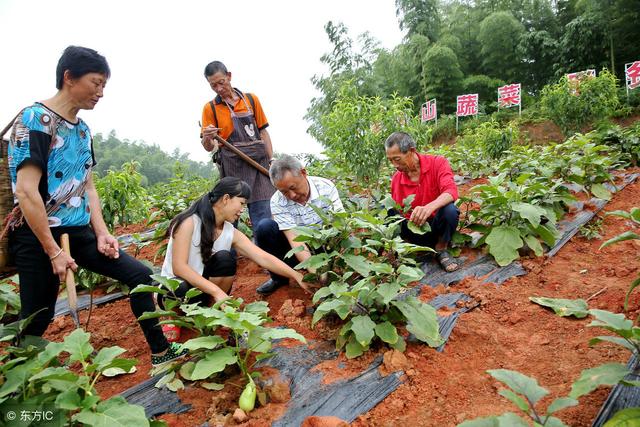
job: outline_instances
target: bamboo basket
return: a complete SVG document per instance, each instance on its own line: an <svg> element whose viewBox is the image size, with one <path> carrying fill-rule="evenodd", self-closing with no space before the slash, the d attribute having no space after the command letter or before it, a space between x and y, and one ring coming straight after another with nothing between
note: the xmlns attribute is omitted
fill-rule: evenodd
<svg viewBox="0 0 640 427"><path fill-rule="evenodd" d="M11 186L11 182L9 172L7 153L8 147L8 139L2 138L0 146L1 150L0 153L1 157L0 162L0 225L4 223L6 217L11 211L13 207L13 202L14 198ZM6 235L0 242L0 272L4 272L13 268L10 264L12 264L8 250L8 238Z"/></svg>

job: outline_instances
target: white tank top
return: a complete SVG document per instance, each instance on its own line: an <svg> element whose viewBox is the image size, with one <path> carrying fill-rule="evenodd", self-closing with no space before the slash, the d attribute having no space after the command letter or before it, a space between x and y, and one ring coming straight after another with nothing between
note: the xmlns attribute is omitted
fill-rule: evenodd
<svg viewBox="0 0 640 427"><path fill-rule="evenodd" d="M189 250L188 261L188 265L199 274L202 274L204 270L204 265L201 254L201 218L195 214L191 216L194 226ZM225 221L222 232L218 238L214 241L212 249L212 255L221 250L231 250L234 232L234 228L232 224ZM161 272L162 277L173 278L177 277L173 274L172 263L172 259L173 237L170 237L166 253Z"/></svg>

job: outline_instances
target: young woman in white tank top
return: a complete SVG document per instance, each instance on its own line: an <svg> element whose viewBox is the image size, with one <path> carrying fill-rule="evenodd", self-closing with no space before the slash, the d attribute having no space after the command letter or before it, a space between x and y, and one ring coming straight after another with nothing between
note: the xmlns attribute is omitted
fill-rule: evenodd
<svg viewBox="0 0 640 427"><path fill-rule="evenodd" d="M250 239L241 232L233 227L232 223L238 220L250 196L251 189L245 182L233 177L225 177L208 193L195 202L192 206L175 217L168 228L170 238L161 274L165 277L181 279L183 281L177 294L181 297L193 286L204 292L201 299L204 304L220 301L228 298L235 274L236 262L232 249L270 271L294 280L304 289L310 292L310 284L303 282L303 275L290 267L285 263L254 245Z"/></svg>

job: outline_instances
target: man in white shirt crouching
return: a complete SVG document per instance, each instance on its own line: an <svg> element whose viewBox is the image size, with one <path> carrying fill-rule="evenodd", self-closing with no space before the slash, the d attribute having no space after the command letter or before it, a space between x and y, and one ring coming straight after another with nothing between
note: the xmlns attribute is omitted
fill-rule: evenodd
<svg viewBox="0 0 640 427"><path fill-rule="evenodd" d="M326 211L343 212L344 208L335 185L329 179L313 176L309 176L299 160L289 155L284 155L272 162L269 173L271 180L278 191L274 193L270 201L271 212L273 219L264 219L260 221L255 229L255 241L260 248L284 261L292 267L309 258L311 254L304 243L294 241L297 235L293 228L297 226L316 226L322 224L322 219L314 210L311 205ZM268 295L280 287L288 284L288 279L272 273L270 279L256 289L259 294ZM285 258L286 252L298 246L305 246L304 250L297 252L294 257Z"/></svg>

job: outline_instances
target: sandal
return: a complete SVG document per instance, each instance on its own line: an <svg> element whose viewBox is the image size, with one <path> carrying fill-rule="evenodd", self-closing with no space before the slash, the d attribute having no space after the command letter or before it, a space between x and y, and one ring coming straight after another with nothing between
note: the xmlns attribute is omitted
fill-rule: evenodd
<svg viewBox="0 0 640 427"><path fill-rule="evenodd" d="M457 270L460 266L455 258L449 254L447 250L442 250L437 253L436 258L439 263L446 272L452 272Z"/></svg>
<svg viewBox="0 0 640 427"><path fill-rule="evenodd" d="M162 331L164 334L168 342L173 343L171 342L176 342L179 340L181 333L181 328L178 326L171 324L164 324L160 327L162 327Z"/></svg>

